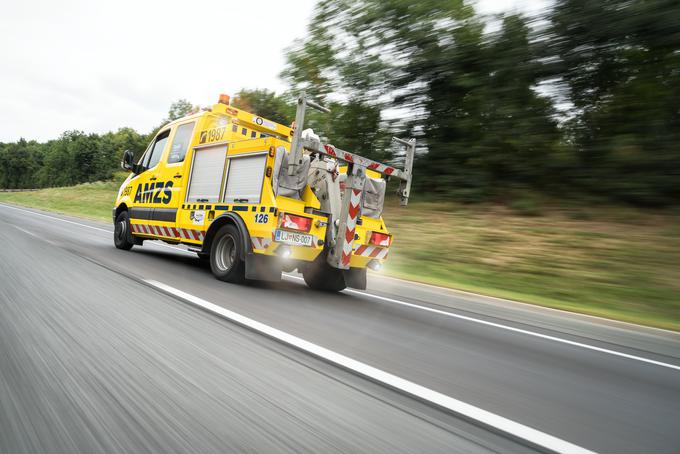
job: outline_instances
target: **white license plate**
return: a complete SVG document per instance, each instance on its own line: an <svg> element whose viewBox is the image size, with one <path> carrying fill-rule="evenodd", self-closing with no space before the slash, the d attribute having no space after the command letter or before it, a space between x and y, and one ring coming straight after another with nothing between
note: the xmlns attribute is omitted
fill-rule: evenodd
<svg viewBox="0 0 680 454"><path fill-rule="evenodd" d="M275 230L275 241L291 245L304 246L312 246L313 242L313 236L311 235L304 234L292 232L281 230Z"/></svg>

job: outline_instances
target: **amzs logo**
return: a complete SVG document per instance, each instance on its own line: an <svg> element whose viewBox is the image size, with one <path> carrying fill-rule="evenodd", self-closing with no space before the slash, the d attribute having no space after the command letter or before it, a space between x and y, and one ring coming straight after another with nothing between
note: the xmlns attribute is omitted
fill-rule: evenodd
<svg viewBox="0 0 680 454"><path fill-rule="evenodd" d="M138 185L134 199L134 203L160 203L167 204L171 201L173 181L164 182L145 183L142 189L142 184ZM162 193L163 197L160 197Z"/></svg>

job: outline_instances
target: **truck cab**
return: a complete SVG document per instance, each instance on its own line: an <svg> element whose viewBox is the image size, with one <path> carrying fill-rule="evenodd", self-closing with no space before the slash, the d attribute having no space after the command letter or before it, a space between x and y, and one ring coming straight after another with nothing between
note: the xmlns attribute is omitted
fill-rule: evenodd
<svg viewBox="0 0 680 454"><path fill-rule="evenodd" d="M357 166L332 156L311 132L307 134L231 106L227 96L222 95L219 102L207 110L185 116L162 127L136 164L132 162L132 153L125 152L122 167L132 172L120 187L113 211L115 247L129 249L148 240L159 240L172 244L184 244L204 260L209 260L213 274L219 279L230 282L241 282L245 280L280 280L282 271L299 270L310 287L338 292L346 287L366 288L366 267L378 268L385 259L391 243L391 237L382 218L385 182L380 173L363 167L361 189L355 184L349 191L343 185L354 182ZM355 222L349 236L346 223L348 219Z"/></svg>

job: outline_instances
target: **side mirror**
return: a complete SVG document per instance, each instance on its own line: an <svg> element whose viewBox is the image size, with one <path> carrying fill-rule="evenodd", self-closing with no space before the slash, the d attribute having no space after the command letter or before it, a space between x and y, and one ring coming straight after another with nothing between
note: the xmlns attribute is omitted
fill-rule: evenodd
<svg viewBox="0 0 680 454"><path fill-rule="evenodd" d="M126 150L123 155L123 157L121 163L121 167L125 170L132 171L136 173L135 171L135 167L136 167L133 162L134 156L133 152L129 150Z"/></svg>

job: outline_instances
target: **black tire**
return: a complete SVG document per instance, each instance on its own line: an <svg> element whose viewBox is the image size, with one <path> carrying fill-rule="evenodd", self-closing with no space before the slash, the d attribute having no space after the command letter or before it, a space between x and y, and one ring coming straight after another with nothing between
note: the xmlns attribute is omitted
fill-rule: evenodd
<svg viewBox="0 0 680 454"><path fill-rule="evenodd" d="M127 211L122 211L116 218L114 225L114 244L116 248L124 250L130 250L136 242L132 235L130 227L129 216Z"/></svg>
<svg viewBox="0 0 680 454"><path fill-rule="evenodd" d="M311 263L302 271L303 277L307 286L313 289L330 292L338 292L344 290L346 287L343 271L332 267L327 263L325 254L321 254L313 263Z"/></svg>
<svg viewBox="0 0 680 454"><path fill-rule="evenodd" d="M238 230L233 224L228 224L221 227L212 240L210 255L209 259L212 272L217 279L227 282L234 283L243 283L245 280L245 262L240 258L242 247L242 240Z"/></svg>

